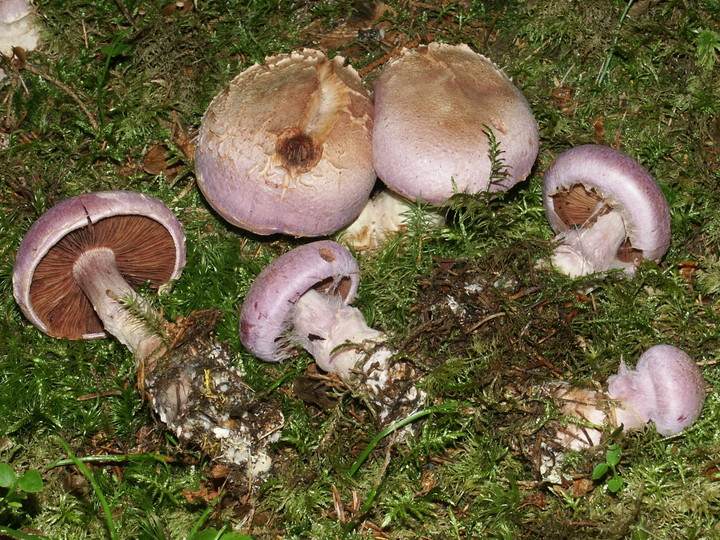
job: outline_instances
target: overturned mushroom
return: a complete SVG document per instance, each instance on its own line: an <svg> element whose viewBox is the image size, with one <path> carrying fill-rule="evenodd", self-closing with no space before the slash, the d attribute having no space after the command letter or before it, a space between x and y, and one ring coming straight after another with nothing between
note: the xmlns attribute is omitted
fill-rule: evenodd
<svg viewBox="0 0 720 540"><path fill-rule="evenodd" d="M578 450L599 444L603 433L602 426L622 427L624 432L641 428L652 422L659 433L665 436L676 435L688 427L699 417L705 398L705 382L699 369L690 356L679 348L669 345L657 345L650 348L641 355L634 370L622 363L617 374L608 378L608 388L606 393L573 387L564 383L551 385L554 396L560 401L562 412L582 422L570 423L558 432L556 440L565 449Z"/></svg>
<svg viewBox="0 0 720 540"><path fill-rule="evenodd" d="M290 356L291 346L299 344L312 355L320 368L331 373L336 373L354 390L366 396L377 408L380 423L385 423L417 408L425 398L424 394L413 385L417 372L409 363L393 358L394 352L388 347L384 333L368 327L362 313L349 305L355 297L359 281L359 267L348 249L333 241L318 241L295 248L275 260L260 273L249 290L242 307L240 318L240 338L245 347L259 358L271 362L278 362Z"/></svg>
<svg viewBox="0 0 720 540"><path fill-rule="evenodd" d="M206 199L220 215L234 225L262 235L281 233L296 236L320 236L334 233L356 218L366 203L376 179L371 154L372 105L356 71L339 56L329 59L320 51L306 49L297 52L268 57L264 63L252 66L235 78L211 103L202 120L195 157L198 184Z"/></svg>
<svg viewBox="0 0 720 540"><path fill-rule="evenodd" d="M637 263L644 259L657 261L666 253L670 242L670 216L668 204L657 182L639 163L622 152L601 145L584 145L567 151L558 156L544 175L543 198L547 217L559 243L552 257L552 264L561 272L572 277L621 268L629 277L634 275Z"/></svg>
<svg viewBox="0 0 720 540"><path fill-rule="evenodd" d="M438 205L443 203L457 191L471 193L507 190L529 174L538 152L538 129L532 111L523 95L493 62L464 45L432 43L412 49L404 49L400 55L386 64L375 84L374 102L373 161L379 177L391 189L410 199ZM502 171L493 171L491 136L496 140ZM502 173L501 179L493 176L498 172Z"/></svg>
<svg viewBox="0 0 720 540"><path fill-rule="evenodd" d="M208 336L213 324L203 325L202 317L192 316L169 325L133 288L148 281L155 288L178 277L185 263L185 238L180 222L159 199L129 191L106 191L75 196L51 208L30 228L17 252L13 276L13 288L15 299L28 319L43 332L54 337L68 339L90 339L112 334L133 352L139 368L139 382L159 416L179 437L199 444L208 454L229 464L242 465L249 476L261 476L271 466L266 444L279 438L277 432L283 421L281 413L269 404L256 402L253 391L242 381L241 374L229 364L229 354L224 346Z"/></svg>

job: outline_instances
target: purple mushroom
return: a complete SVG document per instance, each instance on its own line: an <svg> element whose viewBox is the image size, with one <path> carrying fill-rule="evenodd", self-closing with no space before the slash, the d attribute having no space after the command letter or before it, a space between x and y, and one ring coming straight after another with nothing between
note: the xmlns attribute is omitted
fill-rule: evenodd
<svg viewBox="0 0 720 540"><path fill-rule="evenodd" d="M362 313L349 305L355 297L359 281L359 269L356 261L346 247L332 241L318 241L295 248L276 259L259 274L246 296L240 315L240 338L245 347L256 356L268 362L278 362L290 356L292 345L299 344L313 356L318 366L325 371L338 374L352 388L366 395L377 407L380 422L385 422L399 412L416 408L424 398L424 394L413 386L414 369L407 363L395 360L383 333L368 327Z"/></svg>
<svg viewBox="0 0 720 540"><path fill-rule="evenodd" d="M634 275L637 263L643 259L660 260L667 250L670 242L670 216L668 204L660 188L652 176L636 161L622 152L601 145L585 145L568 150L557 157L544 175L543 199L547 217L559 243L552 257L552 264L561 272L572 277L621 268L629 277Z"/></svg>
<svg viewBox="0 0 720 540"><path fill-rule="evenodd" d="M212 326L200 316L192 315L169 325L158 312L135 291L135 286L148 282L156 288L178 277L185 263L185 239L182 227L171 211L158 199L132 191L106 191L75 196L51 208L28 231L17 252L13 276L13 295L26 317L43 332L54 337L68 339L93 339L112 334L134 354L139 370L139 383L161 419L180 437L194 442L214 457L231 464L242 465L249 476L260 476L269 470L270 460L266 447L279 437L278 429L283 423L282 414L267 403L255 404L253 391L243 382L240 373L229 365L229 354L224 346L208 336Z"/></svg>
<svg viewBox="0 0 720 540"><path fill-rule="evenodd" d="M654 423L657 431L664 436L676 435L692 424L699 416L705 400L705 382L697 365L687 353L672 345L656 345L644 352L639 359L635 369L629 369L622 361L618 373L608 378L608 389L606 393L572 387L564 383L553 386L554 394L562 403L561 410L566 414L581 420L587 425L572 423L558 432L556 439L563 448L577 450L599 444L603 432L601 426L605 424L615 427L622 426L624 432L644 427L650 422Z"/></svg>
<svg viewBox="0 0 720 540"><path fill-rule="evenodd" d="M538 130L532 111L523 95L493 62L465 46L434 43L404 50L400 55L386 64L376 82L374 98L373 161L379 177L391 189L410 199L438 205L443 203L457 191L472 193L507 190L529 174L537 155L539 143ZM504 174L503 178L493 178L489 130L499 146Z"/></svg>
<svg viewBox="0 0 720 540"><path fill-rule="evenodd" d="M329 59L319 50L306 49L296 52L269 57L263 64L254 65L239 75L212 101L202 120L195 157L198 185L211 206L224 218L234 225L261 235L280 233L296 236L324 236L338 231L357 217L366 203L376 180L371 153L372 103L356 71L339 56Z"/></svg>

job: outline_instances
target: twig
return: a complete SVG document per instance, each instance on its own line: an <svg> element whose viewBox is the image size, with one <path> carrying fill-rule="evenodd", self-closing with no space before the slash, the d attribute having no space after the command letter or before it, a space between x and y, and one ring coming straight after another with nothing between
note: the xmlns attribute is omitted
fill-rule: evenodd
<svg viewBox="0 0 720 540"><path fill-rule="evenodd" d="M24 69L34 74L39 76L52 84L53 84L65 92L76 102L86 115L93 129L97 131L99 128L99 124L93 115L74 91L69 87L57 79L47 74L30 64L26 63L23 66Z"/></svg>
<svg viewBox="0 0 720 540"><path fill-rule="evenodd" d="M417 46L421 43L421 38L416 38L410 42L397 47L390 52L372 62L358 71L358 73L361 78L394 57L399 55L404 48L412 48Z"/></svg>
<svg viewBox="0 0 720 540"><path fill-rule="evenodd" d="M481 326L487 322L496 318L501 317L507 314L504 312L498 312L487 316L476 323L468 329L467 329L465 333L468 334L474 331Z"/></svg>

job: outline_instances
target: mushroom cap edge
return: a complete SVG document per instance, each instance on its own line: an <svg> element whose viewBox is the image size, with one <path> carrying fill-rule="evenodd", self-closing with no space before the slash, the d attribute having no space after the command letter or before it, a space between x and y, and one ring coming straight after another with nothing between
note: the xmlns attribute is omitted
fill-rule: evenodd
<svg viewBox="0 0 720 540"><path fill-rule="evenodd" d="M345 304L350 304L355 298L359 283L359 268L356 260L347 248L331 240L321 240L299 246L283 254L272 262L260 272L248 291L242 306L239 321L240 338L245 348L259 358L269 362L280 362L285 356L281 339L286 331L294 304L301 295L313 287L330 279L337 287L342 280L348 279L346 291L341 295Z"/></svg>
<svg viewBox="0 0 720 540"><path fill-rule="evenodd" d="M36 315L30 300L30 288L36 266L53 245L68 233L86 226L89 220L96 222L102 219L119 215L136 215L151 218L164 226L173 239L176 249L176 261L170 280L178 279L186 262L185 236L184 231L176 216L172 212L162 201L149 195L127 190L110 190L82 194L69 198L55 205L43 214L27 231L17 251L13 271L13 291L15 299L25 316L44 333L48 333L47 325ZM106 337L104 332L83 335L83 339L94 339Z"/></svg>

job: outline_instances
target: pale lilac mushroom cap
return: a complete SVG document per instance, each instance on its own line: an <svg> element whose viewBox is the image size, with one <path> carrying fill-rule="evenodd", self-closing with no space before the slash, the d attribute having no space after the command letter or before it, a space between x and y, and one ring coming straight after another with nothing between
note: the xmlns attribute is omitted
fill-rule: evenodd
<svg viewBox="0 0 720 540"><path fill-rule="evenodd" d="M441 205L455 193L454 183L459 192L505 191L528 176L537 156L539 144L538 127L529 104L520 91L493 62L464 45L433 43L406 50L385 65L374 86L373 160L378 176L391 189L410 199ZM488 128L492 131L502 153L500 157L505 166L505 178L491 183L491 164Z"/></svg>
<svg viewBox="0 0 720 540"><path fill-rule="evenodd" d="M608 396L613 400L618 400L620 407L625 410L618 415L618 424L622 423L626 431L643 425L648 422L654 422L658 432L665 436L675 435L693 423L699 416L705 400L705 383L699 368L690 356L679 348L669 345L656 345L644 352L638 360L635 370L629 368L622 362L618 374L608 378Z"/></svg>
<svg viewBox="0 0 720 540"><path fill-rule="evenodd" d="M155 287L179 277L185 262L185 239L183 229L174 214L158 199L141 193L117 190L82 194L66 200L52 207L31 226L19 247L14 264L13 281L14 296L25 316L43 332L54 337L69 339L86 339L106 337L102 322L73 276L73 266L80 256L88 250L105 247L113 251L118 270L128 283L135 286L148 282Z"/></svg>
<svg viewBox="0 0 720 540"><path fill-rule="evenodd" d="M630 277L634 274L636 264L643 259L659 261L669 248L671 235L669 207L661 189L649 172L634 159L620 151L602 145L585 145L565 151L556 158L544 175L543 198L547 218L560 243L553 261L560 271L573 277L612 269L623 269Z"/></svg>
<svg viewBox="0 0 720 540"><path fill-rule="evenodd" d="M263 360L271 362L279 362L288 356L289 335L292 330L292 318L295 304L302 295L312 289L329 296L337 297L344 304L350 304L356 296L359 283L359 268L357 262L347 248L333 241L325 240L299 246L277 258L260 272L247 294L241 310L239 330L242 343L253 354Z"/></svg>
<svg viewBox="0 0 720 540"><path fill-rule="evenodd" d="M209 203L220 215L234 225L261 235L280 233L296 236L324 236L338 231L357 217L366 203L376 180L371 154L372 103L356 71L339 56L329 59L319 50L305 50L268 57L264 63L252 66L235 78L211 103L202 120L195 157L198 185Z"/></svg>

